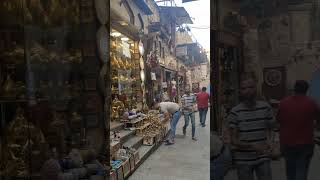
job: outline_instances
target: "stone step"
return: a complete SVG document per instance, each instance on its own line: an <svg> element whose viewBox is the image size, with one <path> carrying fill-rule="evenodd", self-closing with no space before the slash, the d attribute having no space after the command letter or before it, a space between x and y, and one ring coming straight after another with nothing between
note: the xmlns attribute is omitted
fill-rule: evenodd
<svg viewBox="0 0 320 180"><path fill-rule="evenodd" d="M155 152L157 144L155 144L151 146L147 146L143 145L138 149L139 153L140 159L138 163L141 164L153 153L154 150Z"/></svg>
<svg viewBox="0 0 320 180"><path fill-rule="evenodd" d="M131 138L135 135L135 130L131 131L132 130L120 130L119 133L120 139L120 143L122 144L129 140ZM112 139L111 137L114 135L110 134L110 139Z"/></svg>
<svg viewBox="0 0 320 180"><path fill-rule="evenodd" d="M114 121L116 122L110 122L110 131L119 131L123 129L124 129L124 123L118 122Z"/></svg>
<svg viewBox="0 0 320 180"><path fill-rule="evenodd" d="M132 148L137 149L142 146L143 142L143 137L133 136L135 137L130 138L128 141L123 144L123 146Z"/></svg>

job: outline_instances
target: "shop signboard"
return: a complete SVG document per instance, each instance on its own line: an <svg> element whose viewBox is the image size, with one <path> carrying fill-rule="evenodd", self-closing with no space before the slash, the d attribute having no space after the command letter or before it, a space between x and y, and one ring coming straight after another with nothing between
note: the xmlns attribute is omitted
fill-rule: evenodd
<svg viewBox="0 0 320 180"><path fill-rule="evenodd" d="M187 46L183 46L179 47L176 47L176 56L181 57L187 56L188 55L187 52Z"/></svg>

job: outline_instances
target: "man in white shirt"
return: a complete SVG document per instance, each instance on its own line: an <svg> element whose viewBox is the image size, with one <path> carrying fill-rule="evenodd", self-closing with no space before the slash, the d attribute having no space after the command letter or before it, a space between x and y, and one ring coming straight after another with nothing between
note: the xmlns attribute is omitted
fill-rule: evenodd
<svg viewBox="0 0 320 180"><path fill-rule="evenodd" d="M181 109L179 105L179 104L172 102L156 102L155 106L154 104L154 109L159 110L164 114L164 117L166 120L171 119L170 124L171 129L170 132L166 145L170 145L174 144L174 141L176 129L177 124L181 116Z"/></svg>

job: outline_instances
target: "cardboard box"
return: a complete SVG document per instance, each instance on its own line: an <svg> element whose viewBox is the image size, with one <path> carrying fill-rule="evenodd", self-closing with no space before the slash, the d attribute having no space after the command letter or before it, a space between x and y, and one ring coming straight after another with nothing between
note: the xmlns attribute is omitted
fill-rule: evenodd
<svg viewBox="0 0 320 180"><path fill-rule="evenodd" d="M130 169L131 173L133 170L134 172L135 166L134 156L131 156L129 160L130 164Z"/></svg>
<svg viewBox="0 0 320 180"><path fill-rule="evenodd" d="M117 172L117 180L124 180L124 175L123 166L121 166L116 170Z"/></svg>
<svg viewBox="0 0 320 180"><path fill-rule="evenodd" d="M139 153L137 150L134 154L134 164L137 165L139 163L140 159Z"/></svg>
<svg viewBox="0 0 320 180"><path fill-rule="evenodd" d="M156 135L154 136L145 136L143 139L143 145L145 145L152 146L156 141Z"/></svg>
<svg viewBox="0 0 320 180"><path fill-rule="evenodd" d="M121 146L120 142L113 142L115 143L110 143L110 155L111 157L115 155L117 151L121 148Z"/></svg>
<svg viewBox="0 0 320 180"><path fill-rule="evenodd" d="M129 175L131 171L130 166L130 162L128 158L124 163L123 161L123 166L122 164L123 168L124 176L125 178Z"/></svg>

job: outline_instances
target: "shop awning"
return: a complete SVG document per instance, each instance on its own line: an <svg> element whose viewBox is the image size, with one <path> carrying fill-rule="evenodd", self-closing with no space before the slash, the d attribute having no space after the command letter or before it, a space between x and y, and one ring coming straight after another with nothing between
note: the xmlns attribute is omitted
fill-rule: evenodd
<svg viewBox="0 0 320 180"><path fill-rule="evenodd" d="M167 16L170 14L177 18L176 19L177 24L181 25L182 24L193 24L193 22L190 16L184 7L173 7L163 6L159 6L160 12Z"/></svg>
<svg viewBox="0 0 320 180"><path fill-rule="evenodd" d="M153 13L145 1L146 0L133 0L134 3L147 15L152 15Z"/></svg>

